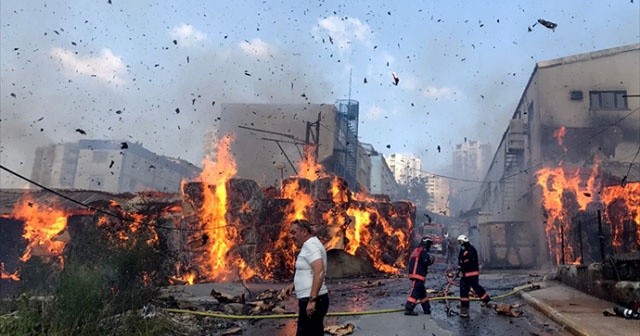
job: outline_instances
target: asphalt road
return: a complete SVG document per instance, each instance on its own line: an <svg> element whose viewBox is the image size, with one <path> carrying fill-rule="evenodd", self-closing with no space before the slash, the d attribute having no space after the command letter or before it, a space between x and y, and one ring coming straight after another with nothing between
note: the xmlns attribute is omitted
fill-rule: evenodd
<svg viewBox="0 0 640 336"><path fill-rule="evenodd" d="M356 315L329 317L325 318L325 325L343 325L349 322L355 326L354 335L382 336L423 335L473 335L477 336L488 335L570 335L562 328L522 302L516 294L494 301L501 304L523 304L514 310L522 312L520 317L511 317L500 315L492 308L481 308L479 302L472 300L470 318L466 319L460 318L456 313L448 316L445 301L432 301L432 315L406 316L400 312L366 315ZM402 308L407 296L410 284L408 279L401 277L396 278L332 280L328 282L331 303L330 312L363 312L375 310ZM504 271L500 272L484 272L479 281L492 296L508 293L518 286L541 280L541 276L524 271ZM263 336L261 335L290 336L295 335L295 319L283 319L281 320L258 320L238 323L243 329L243 335ZM447 283L441 271L427 276L427 288L437 290L444 289ZM296 301L294 297L285 303L288 311L296 311ZM454 296L459 296L458 288L452 288ZM457 313L456 302L449 303ZM419 306L415 311L422 311Z"/></svg>

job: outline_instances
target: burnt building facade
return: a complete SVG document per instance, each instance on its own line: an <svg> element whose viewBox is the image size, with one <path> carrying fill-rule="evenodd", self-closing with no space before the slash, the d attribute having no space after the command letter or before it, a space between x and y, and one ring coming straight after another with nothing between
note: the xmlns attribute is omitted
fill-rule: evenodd
<svg viewBox="0 0 640 336"><path fill-rule="evenodd" d="M637 215L638 207L633 200L640 177L636 158L640 143L640 43L556 59L537 63L496 151L481 188L468 214L475 238L480 241L481 255L485 264L502 267L521 267L546 263L575 263L596 259L606 253L638 251L633 242L626 246L619 240L622 232L627 232L638 244L638 225L632 218ZM616 204L625 204L621 220L616 222L616 216L610 213ZM607 236L603 243L589 238L599 231L600 236ZM612 196L615 188L621 189L621 196Z"/></svg>

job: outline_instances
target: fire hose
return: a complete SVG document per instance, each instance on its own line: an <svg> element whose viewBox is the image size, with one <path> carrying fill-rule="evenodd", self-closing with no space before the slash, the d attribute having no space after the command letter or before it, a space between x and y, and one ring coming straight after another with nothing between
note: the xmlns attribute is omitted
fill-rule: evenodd
<svg viewBox="0 0 640 336"><path fill-rule="evenodd" d="M270 319L297 318L299 314L295 313L270 315L237 315L220 313L203 311L195 311L186 309L164 308L162 310L169 313L180 313L227 319L241 320ZM405 308L393 308L386 309L363 311L329 312L326 316L347 316L366 315L402 312ZM523 290L532 290L540 287L536 284L530 284L518 287L511 291L500 295L493 296L492 299L501 299L515 294ZM449 300L460 300L460 297L450 296L441 296L439 297L432 297L428 299L431 301L439 301L444 300L447 307L448 316L451 312L449 304ZM455 283L453 277L449 277L446 271L447 284L445 293L448 293L450 286L460 285ZM1 315L0 319L9 318L13 314ZM480 298L474 297L469 300L477 301Z"/></svg>
<svg viewBox="0 0 640 336"><path fill-rule="evenodd" d="M263 319L297 318L299 314L295 313L270 315L237 315L200 311L195 311L184 309L164 308L163 311L171 313L181 313L226 319L244 320ZM326 316L349 316L364 315L381 314L401 312L404 311L404 308L393 308L391 309L386 309L363 311L329 312ZM511 291L500 295L492 296L492 299L501 299L515 294L523 290L530 290L539 287L535 284L530 284L518 287ZM449 300L460 300L460 297L450 296L441 296L429 298L430 301L438 301L445 300L447 307L447 314L450 314ZM451 285L456 285L452 278L447 277L447 281L446 294ZM469 299L474 301L481 300L476 297Z"/></svg>

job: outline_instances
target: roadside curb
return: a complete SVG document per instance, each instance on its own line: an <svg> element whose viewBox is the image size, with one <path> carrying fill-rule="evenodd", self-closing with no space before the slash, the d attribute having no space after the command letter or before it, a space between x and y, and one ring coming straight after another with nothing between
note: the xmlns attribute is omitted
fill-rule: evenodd
<svg viewBox="0 0 640 336"><path fill-rule="evenodd" d="M572 321L564 316L559 312L548 305L539 300L524 292L519 292L521 298L549 318L560 325L563 328L573 334L579 336L589 336L592 335L585 331Z"/></svg>

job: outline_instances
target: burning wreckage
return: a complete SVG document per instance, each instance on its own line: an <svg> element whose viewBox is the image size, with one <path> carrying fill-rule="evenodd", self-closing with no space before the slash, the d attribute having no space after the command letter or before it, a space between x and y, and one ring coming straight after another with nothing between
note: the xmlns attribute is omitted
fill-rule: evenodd
<svg viewBox="0 0 640 336"><path fill-rule="evenodd" d="M48 191L4 192L1 201L4 208L13 207L0 216L0 233L7 244L0 245L1 271L0 288L3 293L14 293L31 285L46 287L46 282L55 282L60 270L73 263L100 263L116 251L143 250L145 254L117 270L126 272L129 282L145 286L184 285L210 282L221 283L242 280L255 283L292 281L296 248L288 233L290 222L304 217L314 224L316 234L327 247L329 258L328 277L369 276L396 274L404 268L415 215L415 207L409 201L390 202L386 196L368 196L352 193L343 179L325 173L309 153L300 164L299 175L283 180L281 189L261 188L255 181L235 178L235 163L226 143L220 143L216 161L206 161L199 181L184 181L181 194L147 193L119 195L85 191L60 191L66 200ZM33 275L34 263L44 265L49 270ZM111 292L117 291L117 286L111 286ZM231 298L228 302L244 301Z"/></svg>

